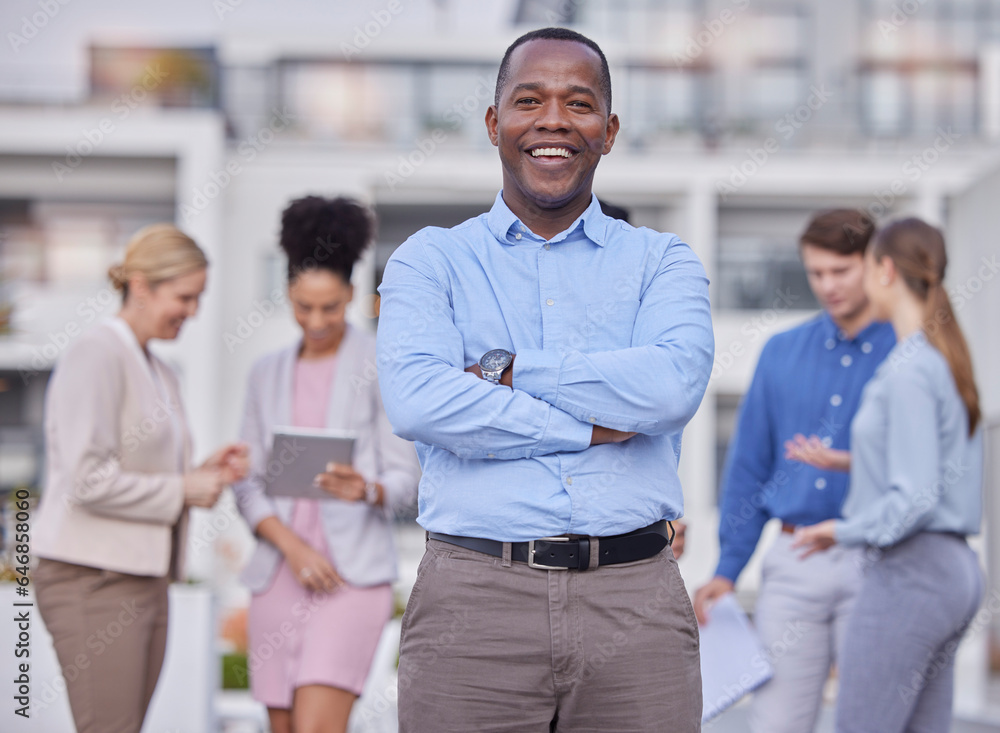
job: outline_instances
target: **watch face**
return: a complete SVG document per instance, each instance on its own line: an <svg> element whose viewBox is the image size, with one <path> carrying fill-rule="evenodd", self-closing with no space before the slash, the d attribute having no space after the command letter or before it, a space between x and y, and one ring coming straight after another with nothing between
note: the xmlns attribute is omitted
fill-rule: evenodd
<svg viewBox="0 0 1000 733"><path fill-rule="evenodd" d="M510 364L511 358L511 353L503 349L494 349L483 355L479 362L480 368L484 371L494 372L503 370Z"/></svg>

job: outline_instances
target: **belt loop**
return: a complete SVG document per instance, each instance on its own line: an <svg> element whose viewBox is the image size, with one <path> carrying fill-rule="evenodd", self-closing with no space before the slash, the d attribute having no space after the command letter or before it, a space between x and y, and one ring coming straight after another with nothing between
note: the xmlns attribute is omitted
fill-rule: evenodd
<svg viewBox="0 0 1000 733"><path fill-rule="evenodd" d="M508 542L504 542L502 545L502 558L501 567L512 567L512 543Z"/></svg>
<svg viewBox="0 0 1000 733"><path fill-rule="evenodd" d="M589 540L590 550L589 569L596 569L599 565L599 549L600 539L596 537L590 537Z"/></svg>

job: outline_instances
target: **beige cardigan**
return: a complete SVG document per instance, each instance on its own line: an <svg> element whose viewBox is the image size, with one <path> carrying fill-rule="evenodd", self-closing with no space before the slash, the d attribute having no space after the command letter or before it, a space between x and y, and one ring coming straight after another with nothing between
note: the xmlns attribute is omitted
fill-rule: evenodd
<svg viewBox="0 0 1000 733"><path fill-rule="evenodd" d="M45 488L32 528L32 551L40 557L136 575L179 577L187 525L182 474L190 466L191 440L181 403L178 381L170 368L153 356L148 362L124 322L106 320L79 337L60 359L49 383L45 406L46 468ZM166 392L163 397L158 390L153 371Z"/></svg>

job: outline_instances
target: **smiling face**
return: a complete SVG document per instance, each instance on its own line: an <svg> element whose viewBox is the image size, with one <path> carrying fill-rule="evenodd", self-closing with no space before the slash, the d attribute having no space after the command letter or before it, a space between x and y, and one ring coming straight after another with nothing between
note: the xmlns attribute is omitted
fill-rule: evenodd
<svg viewBox="0 0 1000 733"><path fill-rule="evenodd" d="M501 92L499 104L490 106L486 116L487 129L492 143L498 147L503 169L503 198L508 207L521 218L539 210L572 212L575 217L590 204L593 176L600 157L611 150L619 127L619 119L606 108L599 84L601 64L599 56L584 44L565 40L536 39L522 44L511 55L509 80Z"/></svg>
<svg viewBox="0 0 1000 733"><path fill-rule="evenodd" d="M151 338L170 340L177 338L185 321L195 315L198 309L200 297L206 287L207 273L206 268L200 268L189 273L168 279L150 287L143 279L137 278L132 286L138 291L137 300L141 301L140 310L141 327L143 332Z"/></svg>
<svg viewBox="0 0 1000 733"><path fill-rule="evenodd" d="M337 349L346 329L346 308L353 296L353 287L336 274L326 269L313 269L300 272L289 285L289 296L293 309L295 319L303 331L303 356L315 356L330 353Z"/></svg>

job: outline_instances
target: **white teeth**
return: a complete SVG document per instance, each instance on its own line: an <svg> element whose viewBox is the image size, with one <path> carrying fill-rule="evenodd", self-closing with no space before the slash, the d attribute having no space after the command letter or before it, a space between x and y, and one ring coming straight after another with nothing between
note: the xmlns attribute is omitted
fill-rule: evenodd
<svg viewBox="0 0 1000 733"><path fill-rule="evenodd" d="M550 148L538 148L531 151L531 155L534 157L545 156L559 156L567 158L571 157L570 151L564 148L557 148L554 147Z"/></svg>

